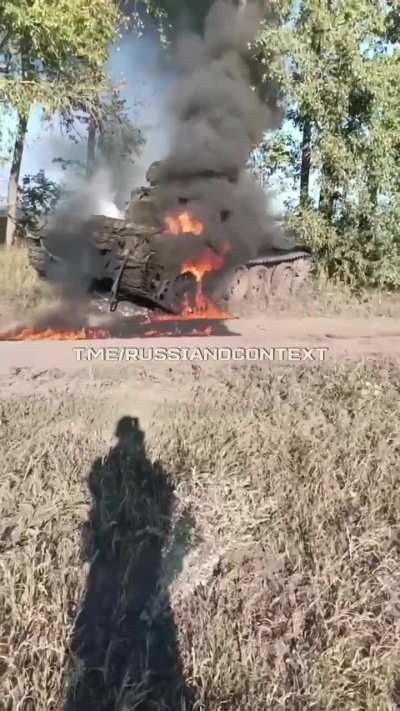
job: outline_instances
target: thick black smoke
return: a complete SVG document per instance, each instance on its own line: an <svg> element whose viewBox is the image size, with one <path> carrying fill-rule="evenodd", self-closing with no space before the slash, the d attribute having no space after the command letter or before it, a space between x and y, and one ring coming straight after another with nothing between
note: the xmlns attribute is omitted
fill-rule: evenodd
<svg viewBox="0 0 400 711"><path fill-rule="evenodd" d="M188 211L205 223L208 242L218 251L228 244L230 248L225 258L227 268L255 257L274 243L279 233L273 217L269 214L267 197L246 169L250 152L261 140L265 131L278 126L281 119L276 96L272 88L262 86L262 100L254 79L249 44L259 28L260 17L254 5L240 3L239 7L228 0L216 0L207 17L203 36L186 33L177 43L176 60L179 76L170 99L170 125L172 129L169 154L163 163L159 188L153 192L161 214ZM99 196L102 191L93 183L79 200L70 200L55 214L47 233L46 241L59 258L49 266L49 276L59 287L63 300L71 303L71 316L79 312L79 301L84 299L94 282L102 282L105 255L94 245L93 225L88 219L91 213L99 211ZM155 262L171 268L172 273L179 273L182 263L194 256L190 250L204 248L202 240L181 240L183 248L166 236L160 238ZM122 248L116 241L113 262Z"/></svg>
<svg viewBox="0 0 400 711"><path fill-rule="evenodd" d="M207 16L203 37L188 33L177 42L176 59L180 74L170 102L173 131L170 154L163 164L160 194L160 208L165 211L181 209L186 200L190 200L190 210L206 224L207 232L215 243L230 242L232 260L248 259L257 255L261 247L270 245L277 229L268 213L266 196L245 169L251 151L261 140L265 131L279 126L281 117L273 91L262 101L256 88L251 86L251 60L249 44L254 38L259 27L260 17L258 9L253 5L238 6L228 0L217 0Z"/></svg>

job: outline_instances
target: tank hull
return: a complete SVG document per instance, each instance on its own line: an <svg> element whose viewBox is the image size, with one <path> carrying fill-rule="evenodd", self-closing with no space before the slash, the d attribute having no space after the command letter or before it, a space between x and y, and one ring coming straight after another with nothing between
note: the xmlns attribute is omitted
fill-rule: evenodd
<svg viewBox="0 0 400 711"><path fill-rule="evenodd" d="M187 277L181 273L181 254L194 254L203 248L212 249L218 255L218 248L204 235L187 234L175 236L168 234L157 210L157 176L150 173L151 185L132 192L124 220L95 214L83 224L77 225L65 242L70 246L64 249L58 236L59 229L38 234L28 233L27 240L31 265L41 277L57 280L61 275L63 279L76 276L73 272L80 271L88 292L101 292L109 295L111 310L121 301L162 309L171 313L178 313L185 289L192 289L193 285ZM223 272L216 296L226 303L242 300L258 300L259 305L269 304L274 297L296 293L304 282L312 267L312 254L304 247L291 243L265 248L254 259Z"/></svg>

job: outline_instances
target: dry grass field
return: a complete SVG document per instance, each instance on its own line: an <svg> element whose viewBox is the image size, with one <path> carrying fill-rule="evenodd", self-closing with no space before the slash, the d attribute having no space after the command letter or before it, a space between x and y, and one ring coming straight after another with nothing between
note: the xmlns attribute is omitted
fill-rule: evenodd
<svg viewBox="0 0 400 711"><path fill-rule="evenodd" d="M0 617L0 708L4 711L112 711L189 711L283 711L389 711L400 706L400 488L398 472L400 445L400 372L397 365L382 361L371 365L333 364L311 368L240 368L211 381L195 382L181 404L169 402L157 409L144 433L142 421L120 418L109 382L101 388L92 383L79 390L3 397L0 407L1 508ZM127 416L138 415L134 384L124 380ZM110 434L117 425L117 437L111 442Z"/></svg>
<svg viewBox="0 0 400 711"><path fill-rule="evenodd" d="M0 317L6 315L11 312L19 317L25 313L52 299L51 287L38 277L35 271L30 267L26 250L19 247L8 249L0 246Z"/></svg>

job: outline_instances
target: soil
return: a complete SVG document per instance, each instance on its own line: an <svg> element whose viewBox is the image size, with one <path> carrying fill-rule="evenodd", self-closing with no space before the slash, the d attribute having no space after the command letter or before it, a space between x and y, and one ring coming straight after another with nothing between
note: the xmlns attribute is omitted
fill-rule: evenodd
<svg viewBox="0 0 400 711"><path fill-rule="evenodd" d="M173 379L178 378L180 382L180 393L184 394L186 381L192 386L194 380L216 377L219 370L246 365L244 361L224 362L203 361L200 349L229 348L261 348L326 349L324 363L345 359L360 360L383 358L397 361L400 357L400 326L396 319L386 318L291 318L263 317L248 319L239 319L225 322L224 335L203 337L180 336L169 338L128 338L86 341L31 341L15 342L3 341L0 345L0 394L27 394L40 391L47 392L67 388L69 392L80 391L83 383L100 385L111 381L116 389L125 387L126 380L139 381L139 387L135 389L135 411L140 403L147 412L164 397L176 398L177 390ZM106 362L78 360L76 347L139 349L139 360L124 359ZM190 349L181 361L149 361L151 349L159 348ZM314 362L318 362L320 350L313 355ZM264 361L265 367L272 367L273 363ZM119 358L112 352L111 358ZM291 363L296 368L297 360ZM299 361L303 362L303 354Z"/></svg>

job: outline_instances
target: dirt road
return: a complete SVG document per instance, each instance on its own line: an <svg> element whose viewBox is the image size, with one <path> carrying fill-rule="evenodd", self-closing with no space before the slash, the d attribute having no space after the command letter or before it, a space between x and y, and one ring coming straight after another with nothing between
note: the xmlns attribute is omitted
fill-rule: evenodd
<svg viewBox="0 0 400 711"><path fill-rule="evenodd" d="M241 348L327 348L326 361L344 357L357 360L367 358L386 357L397 360L400 356L400 325L395 319L385 318L362 319L358 318L264 318L240 319L225 323L224 335L201 337L126 338L76 342L72 341L57 342L46 341L0 342L0 374L4 376L13 372L17 369L55 369L65 372L70 372L94 365L84 361L84 355L79 361L77 353L74 349L89 346L100 348L120 347L127 348L145 348L148 353L151 348ZM114 360L107 364L111 369L119 365Z"/></svg>

